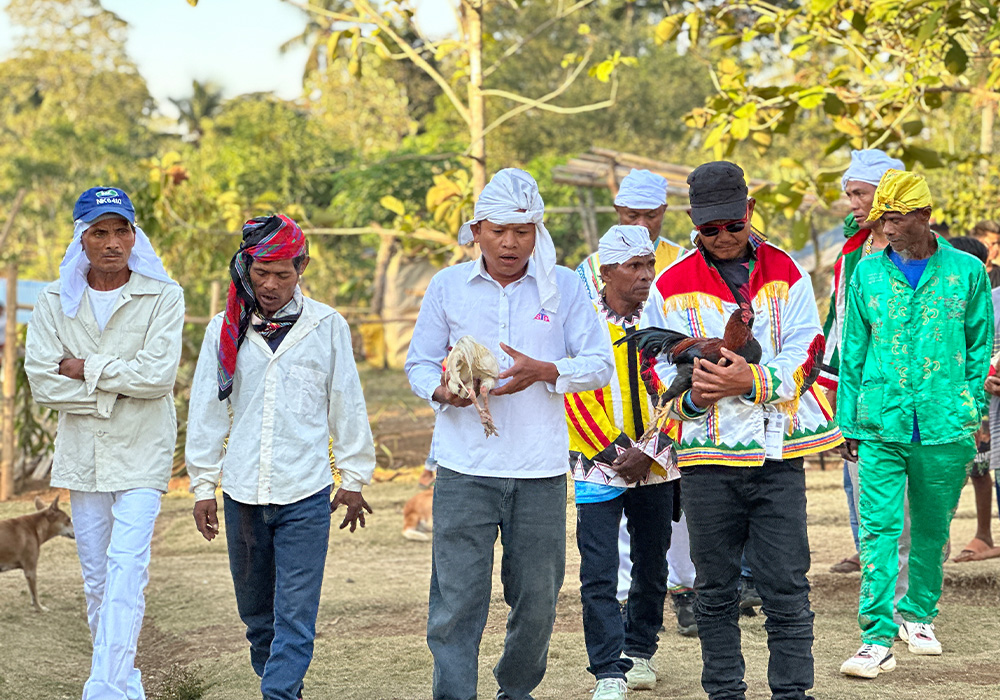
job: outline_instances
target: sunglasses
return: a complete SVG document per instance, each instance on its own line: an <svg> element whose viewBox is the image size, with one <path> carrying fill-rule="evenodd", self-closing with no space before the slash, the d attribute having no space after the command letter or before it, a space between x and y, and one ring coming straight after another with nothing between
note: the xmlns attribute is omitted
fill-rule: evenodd
<svg viewBox="0 0 1000 700"><path fill-rule="evenodd" d="M712 225L697 226L695 227L699 234L706 237L715 237L723 230L734 234L743 231L749 218L744 218L720 226Z"/></svg>
<svg viewBox="0 0 1000 700"><path fill-rule="evenodd" d="M730 233L740 233L745 227L749 218L750 212L749 204L748 206L746 216L742 219L730 222L721 226L711 225L696 226L695 228L702 236L709 237L717 236L723 229Z"/></svg>

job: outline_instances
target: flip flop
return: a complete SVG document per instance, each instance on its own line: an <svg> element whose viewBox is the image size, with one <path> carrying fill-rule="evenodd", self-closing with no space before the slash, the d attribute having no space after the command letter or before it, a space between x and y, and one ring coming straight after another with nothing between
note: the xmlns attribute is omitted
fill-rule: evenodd
<svg viewBox="0 0 1000 700"><path fill-rule="evenodd" d="M970 561L977 561L982 559L1000 556L1000 548L991 548L989 544L978 538L974 537L952 561L956 563L962 563ZM997 549L997 552L988 556L983 556L993 551Z"/></svg>
<svg viewBox="0 0 1000 700"><path fill-rule="evenodd" d="M844 574L858 572L861 570L860 563L850 558L845 558L829 568L830 573Z"/></svg>

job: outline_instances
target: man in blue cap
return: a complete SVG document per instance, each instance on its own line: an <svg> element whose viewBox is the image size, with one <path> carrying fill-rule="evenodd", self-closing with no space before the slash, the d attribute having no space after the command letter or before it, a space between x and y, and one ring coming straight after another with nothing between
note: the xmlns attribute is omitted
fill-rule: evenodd
<svg viewBox="0 0 1000 700"><path fill-rule="evenodd" d="M135 209L125 192L114 187L95 187L83 192L74 209L74 235L60 266L60 279L48 286L39 297L28 327L25 366L35 402L60 413L51 480L52 487L69 489L93 646L91 674L83 689L82 700L145 700L140 673L134 666L137 641L142 622L153 526L170 476L176 437L176 420L172 392L180 358L184 308L182 289L170 279L144 233L135 224Z"/></svg>

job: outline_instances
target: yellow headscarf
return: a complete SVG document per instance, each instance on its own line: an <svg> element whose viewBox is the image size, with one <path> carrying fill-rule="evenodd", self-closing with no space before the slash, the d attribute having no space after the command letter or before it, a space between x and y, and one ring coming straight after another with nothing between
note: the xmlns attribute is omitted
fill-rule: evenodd
<svg viewBox="0 0 1000 700"><path fill-rule="evenodd" d="M914 210L932 206L932 202L929 188L923 176L907 171L889 169L882 177L875 192L872 207L866 221L876 221L885 213L889 211L898 212L905 215Z"/></svg>

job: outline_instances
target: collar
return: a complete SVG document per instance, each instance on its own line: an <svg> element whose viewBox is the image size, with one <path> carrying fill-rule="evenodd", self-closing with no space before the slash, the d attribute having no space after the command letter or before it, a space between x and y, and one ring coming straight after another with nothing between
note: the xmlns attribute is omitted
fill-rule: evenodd
<svg viewBox="0 0 1000 700"><path fill-rule="evenodd" d="M281 319L287 317L300 315L303 308L303 296L299 285L296 285L292 297L289 302L276 312L270 319L266 319L255 309L251 315L251 322L258 324L267 320Z"/></svg>
<svg viewBox="0 0 1000 700"><path fill-rule="evenodd" d="M494 283L498 283L490 275L486 269L483 257L481 255L470 267L470 271L466 281L470 284L476 277L480 277ZM521 279L528 277L536 278L536 271L534 257L532 256L528 261L526 274Z"/></svg>
<svg viewBox="0 0 1000 700"><path fill-rule="evenodd" d="M607 304L604 291L599 294L597 301L597 307L600 314L609 322L626 327L630 327L636 325L639 321L645 304L639 306L633 313L627 316L620 316Z"/></svg>

